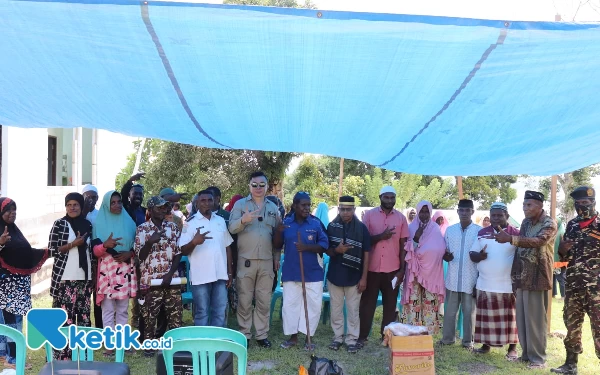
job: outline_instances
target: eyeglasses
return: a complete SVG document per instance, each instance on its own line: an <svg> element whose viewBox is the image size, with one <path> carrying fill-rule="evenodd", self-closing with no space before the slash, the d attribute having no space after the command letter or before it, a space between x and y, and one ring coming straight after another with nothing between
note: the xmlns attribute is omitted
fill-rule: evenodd
<svg viewBox="0 0 600 375"><path fill-rule="evenodd" d="M264 188L266 185L266 183L262 182L264 183L256 183L254 182L249 185L253 188Z"/></svg>

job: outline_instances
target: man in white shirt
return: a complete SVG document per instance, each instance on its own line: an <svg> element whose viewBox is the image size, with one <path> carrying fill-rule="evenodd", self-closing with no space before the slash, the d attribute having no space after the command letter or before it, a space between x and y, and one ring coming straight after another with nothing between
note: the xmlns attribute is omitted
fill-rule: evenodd
<svg viewBox="0 0 600 375"><path fill-rule="evenodd" d="M198 193L197 206L198 212L186 221L179 242L180 247L183 255L187 255L190 263L190 274L193 298L195 306L194 320L195 326L213 326L226 327L225 319L227 303L227 288L232 284L232 259L230 246L233 241L224 219L213 213L214 200L212 192L208 190L204 190Z"/></svg>
<svg viewBox="0 0 600 375"><path fill-rule="evenodd" d="M474 202L465 198L459 201L457 210L460 222L447 228L445 235L446 249L444 260L448 262L448 268L445 281L446 289L443 337L440 343L446 345L454 344L456 337L456 325L458 309L462 308L463 320L463 337L462 344L465 349L472 350L473 346L473 331L475 320L475 306L473 294L478 275L477 266L469 257L469 253L473 245L477 240L477 234L482 227L472 222L472 216L474 212Z"/></svg>
<svg viewBox="0 0 600 375"><path fill-rule="evenodd" d="M91 222L93 226L99 211L96 209L96 205L99 198L97 189L94 185L88 184L83 187L82 192L83 197L84 195L84 205L83 209L86 219Z"/></svg>
<svg viewBox="0 0 600 375"><path fill-rule="evenodd" d="M491 347L501 347L508 344L508 352L506 356L507 360L517 360L516 344L518 343L518 336L516 316L516 300L513 290L511 273L516 247L510 243L500 243L495 240L495 234L499 233L499 228L511 235L519 236L519 230L509 225L508 220L509 216L507 206L503 203L497 202L492 204L490 211L490 226L481 229L478 234L478 240L474 242L470 252L470 259L476 263L479 274L477 281L476 314L475 334L474 341L483 345L476 352L482 354L490 353Z"/></svg>

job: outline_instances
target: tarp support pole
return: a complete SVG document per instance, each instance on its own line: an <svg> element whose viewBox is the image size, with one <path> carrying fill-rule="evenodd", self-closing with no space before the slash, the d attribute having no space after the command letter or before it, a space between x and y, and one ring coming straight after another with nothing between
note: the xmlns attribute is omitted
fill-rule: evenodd
<svg viewBox="0 0 600 375"><path fill-rule="evenodd" d="M462 176L457 176L456 178L457 182L457 186L458 190L459 199L463 199L463 191Z"/></svg>
<svg viewBox="0 0 600 375"><path fill-rule="evenodd" d="M551 217L556 221L557 201L557 180L558 178L556 174L551 177L551 204L550 209ZM547 325L548 333L552 332L551 331L552 313L552 301L553 303L552 288L548 292L549 296L548 296L550 303L548 304L547 319L548 324Z"/></svg>
<svg viewBox="0 0 600 375"><path fill-rule="evenodd" d="M340 168L339 179L338 194L338 198L342 196L343 183L344 165L344 158L340 158Z"/></svg>

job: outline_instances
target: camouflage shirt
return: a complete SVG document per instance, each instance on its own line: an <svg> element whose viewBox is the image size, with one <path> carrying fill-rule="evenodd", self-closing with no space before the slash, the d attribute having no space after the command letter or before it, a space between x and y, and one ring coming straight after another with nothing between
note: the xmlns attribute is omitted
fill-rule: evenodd
<svg viewBox="0 0 600 375"><path fill-rule="evenodd" d="M574 219L568 222L564 238L575 241L575 243L563 260L568 261L568 265L566 273L566 282L573 287L580 288L584 288L598 284L598 279L600 276L600 220L597 216L596 219L591 221L588 225L580 225L582 220Z"/></svg>

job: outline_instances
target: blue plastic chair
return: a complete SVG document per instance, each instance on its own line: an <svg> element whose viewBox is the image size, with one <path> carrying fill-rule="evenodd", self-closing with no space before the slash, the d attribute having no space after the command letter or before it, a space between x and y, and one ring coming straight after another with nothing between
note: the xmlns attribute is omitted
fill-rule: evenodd
<svg viewBox="0 0 600 375"><path fill-rule="evenodd" d="M186 263L186 279L187 277L186 291L182 293L181 298L182 296L182 304L191 304L192 309L191 309L193 313L193 297L191 284L190 269L190 264L189 260L187 256L182 256L181 261Z"/></svg>
<svg viewBox="0 0 600 375"><path fill-rule="evenodd" d="M174 375L173 360L173 355L177 352L188 352L192 354L193 375L216 375L216 354L219 352L230 352L237 356L237 375L246 375L247 367L247 348L235 342L227 340L207 338L197 338L193 339L174 340L173 345L171 350L164 350L163 353L167 375Z"/></svg>
<svg viewBox="0 0 600 375"><path fill-rule="evenodd" d="M88 348L84 350L78 348L72 350L72 361L78 361L78 357L80 361L94 361L94 351ZM125 349L116 349L115 352L115 362L122 363L124 358ZM47 362L53 362L52 348L47 341L45 345L46 356ZM100 333L104 330L94 327L84 327L78 326L77 329L79 331L83 331L88 332L95 331ZM59 329L67 338L69 326L64 326Z"/></svg>
<svg viewBox="0 0 600 375"><path fill-rule="evenodd" d="M329 318L330 314L330 294L328 290L327 279L330 258L327 254L323 254L323 264L324 272L323 289L323 293L322 297L323 305L321 317L322 324L326 324Z"/></svg>
<svg viewBox="0 0 600 375"><path fill-rule="evenodd" d="M270 309L270 320L269 324L272 324L273 315L275 308L277 300L281 299L283 304L283 291L282 287L281 278L284 260L284 255L282 252L280 259L280 267L277 273L277 285L275 291L273 292L271 304ZM282 316L282 304L279 311L281 319Z"/></svg>
<svg viewBox="0 0 600 375"><path fill-rule="evenodd" d="M19 331L13 328L3 324L0 324L0 335L5 336L10 338L14 341L16 348L16 375L25 375L26 357L26 349L25 338L23 334Z"/></svg>
<svg viewBox="0 0 600 375"><path fill-rule="evenodd" d="M173 340L198 339L199 338L227 340L234 342L247 348L247 340L244 334L238 331L227 328L208 326L187 326L166 331L163 337L166 339L170 338Z"/></svg>

